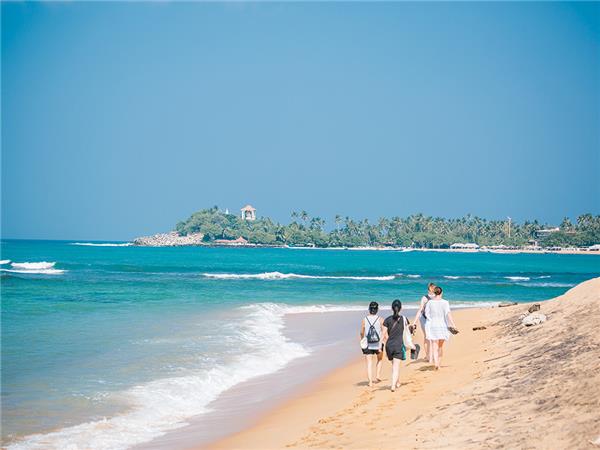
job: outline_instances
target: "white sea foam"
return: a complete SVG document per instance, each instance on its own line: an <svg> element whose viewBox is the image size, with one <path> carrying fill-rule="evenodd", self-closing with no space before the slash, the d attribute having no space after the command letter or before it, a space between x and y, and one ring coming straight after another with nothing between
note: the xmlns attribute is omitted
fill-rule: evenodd
<svg viewBox="0 0 600 450"><path fill-rule="evenodd" d="M518 276L508 276L503 278L513 281L529 281L530 279L530 277Z"/></svg>
<svg viewBox="0 0 600 450"><path fill-rule="evenodd" d="M293 305L274 303L260 303L260 307L270 310L274 313L280 315L314 313L329 313L342 312L367 311L369 302L367 301L363 304L343 304L339 305L333 304L311 305ZM491 307L499 304L500 302L450 301L450 305L452 309L472 308L481 307ZM403 301L403 311L410 310L417 310L419 305L417 301L409 303ZM391 310L390 304L383 304L379 301L379 310ZM253 308L258 305L249 305L241 308Z"/></svg>
<svg viewBox="0 0 600 450"><path fill-rule="evenodd" d="M536 277L539 279L547 279L552 277L549 275L544 275L546 276L542 276Z"/></svg>
<svg viewBox="0 0 600 450"><path fill-rule="evenodd" d="M442 278L453 280L462 279L481 279L481 276L473 276L467 275L461 276L447 275Z"/></svg>
<svg viewBox="0 0 600 450"><path fill-rule="evenodd" d="M130 408L127 412L111 417L61 429L50 433L31 435L9 446L13 450L50 449L72 449L121 450L149 441L169 431L185 426L189 418L209 411L207 405L223 392L235 385L254 377L274 372L282 368L292 360L308 355L309 351L301 345L289 341L282 333L283 325L283 309L267 304L256 304L245 307L244 319L236 325L236 341L241 345L239 355L227 364L223 363L206 370L196 370L184 376L159 379L138 385L115 395L119 396L129 404Z"/></svg>
<svg viewBox="0 0 600 450"><path fill-rule="evenodd" d="M78 242L74 242L76 243L71 243L68 245L84 246L105 247L121 247L132 246L133 244L129 242L125 243L98 243Z"/></svg>
<svg viewBox="0 0 600 450"><path fill-rule="evenodd" d="M263 272L265 273L251 274L216 273L203 273L202 275L207 278L220 279L226 279L243 280L248 279L271 280L302 279L319 279L360 280L383 281L388 281L393 280L397 277L394 275L382 276L340 276L318 275L305 275L293 273L269 272Z"/></svg>
<svg viewBox="0 0 600 450"><path fill-rule="evenodd" d="M518 285L528 287L572 287L576 286L576 283L571 283L549 282L533 282L531 283L515 283Z"/></svg>
<svg viewBox="0 0 600 450"><path fill-rule="evenodd" d="M0 269L0 271L8 273L29 274L35 274L56 275L63 274L66 270L49 268L49 269L29 269L18 270L4 269Z"/></svg>
<svg viewBox="0 0 600 450"><path fill-rule="evenodd" d="M320 313L347 312L360 311L366 311L367 309L368 301L364 304L336 305L331 304L313 305L293 305L270 303L264 303L260 304L262 308L267 308L278 314L284 315L289 314ZM380 306L379 309L384 311L391 308L388 306ZM250 305L243 308L252 308L256 305Z"/></svg>
<svg viewBox="0 0 600 450"><path fill-rule="evenodd" d="M0 265L4 265L9 263L12 261L8 259L9 260L0 260Z"/></svg>
<svg viewBox="0 0 600 450"><path fill-rule="evenodd" d="M40 270L53 268L56 263L54 262L49 262L43 261L41 262L28 262L18 263L14 262L10 265L15 269L34 270Z"/></svg>

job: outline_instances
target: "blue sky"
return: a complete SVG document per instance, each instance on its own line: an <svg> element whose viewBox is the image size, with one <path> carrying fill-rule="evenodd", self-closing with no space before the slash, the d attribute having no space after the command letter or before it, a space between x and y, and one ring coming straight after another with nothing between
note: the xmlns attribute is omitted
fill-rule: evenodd
<svg viewBox="0 0 600 450"><path fill-rule="evenodd" d="M600 214L600 4L596 3L164 3L2 3L2 236L6 238L121 239L167 230L199 208L216 205L236 211L247 202L278 221L287 222L294 208L331 220L335 214L371 218L417 213L453 217L470 213L489 218L539 219L553 223L586 212Z"/></svg>

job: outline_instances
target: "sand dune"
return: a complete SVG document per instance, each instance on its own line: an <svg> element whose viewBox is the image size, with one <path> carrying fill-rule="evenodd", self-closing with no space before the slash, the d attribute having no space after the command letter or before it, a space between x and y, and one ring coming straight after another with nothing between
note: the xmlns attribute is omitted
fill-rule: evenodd
<svg viewBox="0 0 600 450"><path fill-rule="evenodd" d="M541 303L541 311L548 319L545 323L530 327L521 325L520 315L526 312L529 305L520 304L514 307L459 311L454 315L461 332L449 345L440 372L433 372L425 361L407 362L402 369L402 387L394 393L389 392L389 363L384 368L385 380L371 389L365 385L363 362L359 360L324 377L281 407L259 419L254 427L213 444L212 448L357 448L364 449L515 448L567 449L600 447L600 277L581 284L558 298ZM475 326L485 326L486 330L472 331Z"/></svg>

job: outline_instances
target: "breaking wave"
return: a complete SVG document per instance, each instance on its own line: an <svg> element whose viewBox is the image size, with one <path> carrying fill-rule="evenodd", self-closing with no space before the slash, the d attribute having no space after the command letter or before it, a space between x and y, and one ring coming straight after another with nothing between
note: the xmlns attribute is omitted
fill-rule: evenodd
<svg viewBox="0 0 600 450"><path fill-rule="evenodd" d="M0 268L0 271L8 273L27 274L37 274L54 275L63 274L66 270L58 269L54 269L55 262L49 262L44 261L40 262L27 262L19 263L13 262L11 265L11 269Z"/></svg>
<svg viewBox="0 0 600 450"><path fill-rule="evenodd" d="M27 274L35 274L56 275L63 274L66 270L49 268L50 269L32 269L28 270L24 269L22 270L0 269L0 271L8 273Z"/></svg>
<svg viewBox="0 0 600 450"><path fill-rule="evenodd" d="M265 273L251 274L216 273L203 273L202 275L207 278L227 280L225 279L240 280L256 279L261 280L276 280L299 279L315 279L348 280L360 280L383 281L390 281L395 279L396 275L380 276L340 276L318 275L307 275L291 273L271 272L263 272Z"/></svg>
<svg viewBox="0 0 600 450"><path fill-rule="evenodd" d="M529 281L530 279L530 277L522 276L507 276L503 278L513 281Z"/></svg>
<svg viewBox="0 0 600 450"><path fill-rule="evenodd" d="M41 270L53 268L56 263L54 262L48 262L42 261L44 262L28 262L18 263L14 262L10 265L15 269L32 270Z"/></svg>
<svg viewBox="0 0 600 450"><path fill-rule="evenodd" d="M451 280L464 279L480 279L483 277L479 276L474 276L468 275L460 276L450 275L447 275L443 276L443 278Z"/></svg>

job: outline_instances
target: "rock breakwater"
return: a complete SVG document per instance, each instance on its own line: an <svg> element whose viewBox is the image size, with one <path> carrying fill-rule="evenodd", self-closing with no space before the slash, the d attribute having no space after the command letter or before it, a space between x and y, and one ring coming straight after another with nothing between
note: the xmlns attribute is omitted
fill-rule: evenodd
<svg viewBox="0 0 600 450"><path fill-rule="evenodd" d="M150 236L145 236L137 238L133 240L133 245L140 246L164 247L175 246L185 246L204 245L203 239L204 235L201 233L195 233L184 236L179 235L177 232L173 231L168 233L161 233Z"/></svg>

